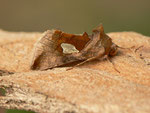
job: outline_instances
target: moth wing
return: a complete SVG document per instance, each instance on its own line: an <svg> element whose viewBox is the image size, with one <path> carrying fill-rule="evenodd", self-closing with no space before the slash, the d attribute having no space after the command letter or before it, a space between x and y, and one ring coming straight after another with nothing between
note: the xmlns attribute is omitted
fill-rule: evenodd
<svg viewBox="0 0 150 113"><path fill-rule="evenodd" d="M94 32L92 36L91 36L92 38L91 39L79 53L74 53L70 55L66 56L66 60L76 60L74 59L80 60L84 60L92 58L96 58L101 57L103 56L105 52L105 48L101 45L100 33L98 32Z"/></svg>
<svg viewBox="0 0 150 113"><path fill-rule="evenodd" d="M63 64L62 59L62 54L56 50L57 47L56 42L59 38L59 33L56 33L55 30L49 30L44 33L43 34L43 35L35 45L35 47L33 53L34 54L32 60L31 65L31 69L36 70L42 70L55 67L58 65L59 65Z"/></svg>
<svg viewBox="0 0 150 113"><path fill-rule="evenodd" d="M40 70L51 68L72 62L79 60L84 60L88 59L92 57L98 57L104 54L104 49L102 45L102 39L100 36L100 32L95 31L91 37L89 41L88 36L85 32L83 35L84 36L77 36L66 34L68 36L62 36L63 33L60 31L56 30L52 30L50 31L46 31L40 39L36 44L35 46L33 58L31 64L31 69L35 70L39 69ZM74 45L75 47L80 46L82 45L84 48L78 53L73 53L69 55L65 55L62 51L59 51L62 49L59 49L62 43L69 43ZM86 39L85 44L81 43L80 45L76 42L82 41L82 39ZM79 41L77 40L78 38L79 40ZM58 43L59 41L60 43L60 44ZM71 38L71 42L70 40Z"/></svg>

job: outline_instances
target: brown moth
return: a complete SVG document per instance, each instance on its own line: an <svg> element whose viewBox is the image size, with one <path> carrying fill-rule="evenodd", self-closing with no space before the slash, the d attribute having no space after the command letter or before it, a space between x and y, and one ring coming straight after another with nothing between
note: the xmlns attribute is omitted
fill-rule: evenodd
<svg viewBox="0 0 150 113"><path fill-rule="evenodd" d="M31 69L36 70L42 70L54 68L58 66L62 66L62 65L77 61L81 60L82 62L74 66L76 66L80 65L88 61L104 57L105 55L108 56L112 56L116 55L118 46L112 42L112 40L109 36L104 33L104 30L102 25L99 26L99 27L93 30L93 34L92 35L88 35L86 32L82 35L78 35L68 34L61 31L57 30L46 31L37 43L36 43L33 57L31 67ZM75 47L77 51L68 52L64 52L64 50L62 46L64 44L70 44L74 46Z"/></svg>

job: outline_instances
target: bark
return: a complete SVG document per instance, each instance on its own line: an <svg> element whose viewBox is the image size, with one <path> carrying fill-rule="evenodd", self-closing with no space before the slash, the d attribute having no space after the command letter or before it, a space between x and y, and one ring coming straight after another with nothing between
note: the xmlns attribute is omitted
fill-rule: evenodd
<svg viewBox="0 0 150 113"><path fill-rule="evenodd" d="M111 58L111 60L114 64L116 69L120 71L120 74L116 71L111 63L104 59L102 60L97 60L88 62L80 66L66 72L67 67L60 67L53 69L45 71L34 71L30 70L30 66L32 54L33 47L35 43L41 35L41 33L27 33L21 32L19 33L2 31L1 29L0 34L0 68L1 72L0 77L0 87L6 90L8 92L4 96L0 96L0 107L6 108L8 109L12 108L30 110L41 113L108 113L121 113L125 112L132 113L150 113L150 38L134 32L125 32L107 33L112 38L113 42L121 47L127 48L130 47L135 46L132 50L125 49L119 49L117 55ZM139 46L140 48L136 50Z"/></svg>

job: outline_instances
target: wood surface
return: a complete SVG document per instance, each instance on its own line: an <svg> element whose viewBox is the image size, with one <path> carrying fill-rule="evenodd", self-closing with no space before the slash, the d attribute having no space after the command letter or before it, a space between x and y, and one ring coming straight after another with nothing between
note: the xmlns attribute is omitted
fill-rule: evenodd
<svg viewBox="0 0 150 113"><path fill-rule="evenodd" d="M120 73L113 69L113 65L105 59L101 59L88 62L80 66L68 71L65 70L69 67L58 67L50 70L42 71L34 71L30 70L30 66L33 53L33 49L34 45L41 35L41 33L36 32L32 33L18 32L8 32L1 30L0 31L0 87L6 90L8 92L4 96L0 96L0 107L6 108L8 109L12 108L30 110L40 113L149 113L150 111L150 37L144 36L138 33L132 32L121 32L107 33L112 39L114 43L122 47L126 48L130 47L135 46L132 50L124 49L119 49L117 55L111 58L111 60L114 64L116 69L120 71ZM140 46L144 46L140 48L135 52L136 48L140 47Z"/></svg>

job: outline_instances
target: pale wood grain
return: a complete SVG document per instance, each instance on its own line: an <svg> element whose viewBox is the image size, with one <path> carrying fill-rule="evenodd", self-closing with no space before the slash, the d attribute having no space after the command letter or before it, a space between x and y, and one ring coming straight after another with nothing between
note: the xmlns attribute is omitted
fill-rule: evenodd
<svg viewBox="0 0 150 113"><path fill-rule="evenodd" d="M122 47L129 47L134 46L137 48L143 45L144 47L139 49L136 54L132 48L132 51L123 49L119 49L118 54L111 59L115 66L121 73L116 72L113 67L111 63L106 60L97 60L85 63L85 64L68 71L66 71L67 67L61 67L50 70L44 71L33 71L29 69L32 55L32 51L34 44L38 39L41 35L41 33L16 33L10 32L0 31L0 70L6 70L9 72L13 72L16 74L4 74L5 76L0 76L0 87L2 87L9 92L5 96L0 96L0 106L6 108L15 108L20 109L31 110L42 113L80 113L121 113L125 112L132 113L149 113L150 111L150 46L150 38L134 32L123 32L111 33L107 34L113 39L113 42ZM142 53L142 57L138 56Z"/></svg>

